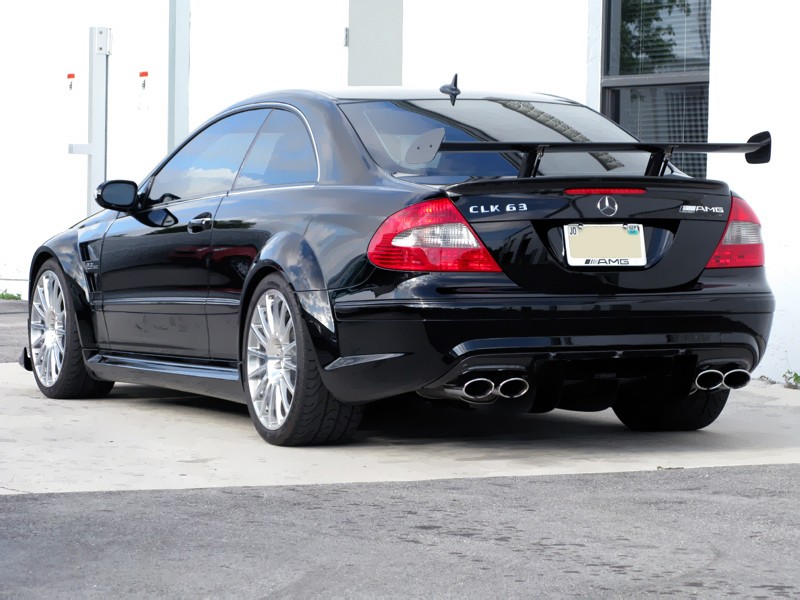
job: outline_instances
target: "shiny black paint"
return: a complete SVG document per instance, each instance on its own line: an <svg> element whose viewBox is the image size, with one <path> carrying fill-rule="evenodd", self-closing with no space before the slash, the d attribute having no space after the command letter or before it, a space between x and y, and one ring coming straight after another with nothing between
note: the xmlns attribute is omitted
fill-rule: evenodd
<svg viewBox="0 0 800 600"><path fill-rule="evenodd" d="M219 205L221 197L213 196L208 198L173 202L169 206L172 224L168 226L153 225L163 221L163 217L153 218L153 214L164 211L160 206L146 208L129 215L120 215L109 228L104 239L100 264L100 284L103 295L103 308L112 351L139 352L192 356L201 358L209 356L206 310L209 280L208 264L212 234L210 229L192 231L188 225L191 220L205 217L210 219Z"/></svg>
<svg viewBox="0 0 800 600"><path fill-rule="evenodd" d="M354 285L365 279L374 269L366 259L367 245L372 234L387 216L419 198L419 187L401 183L376 191L362 186L302 185L233 192L222 201L214 220L210 266L209 300L225 302L208 305L211 358L237 359L240 345L240 323L250 291L269 272L280 271L298 294L298 299L312 326L311 331L320 345L329 346L335 331L327 291ZM364 206L363 199L368 193L371 202Z"/></svg>
<svg viewBox="0 0 800 600"><path fill-rule="evenodd" d="M479 183L458 185L448 190L456 205L474 228L504 271L515 283L528 290L549 293L613 293L643 290L688 289L694 286L724 232L731 203L730 191L725 183L708 181L699 186L689 179L622 178L613 181L613 187L647 189L644 194L615 196L619 207L613 222L643 224L648 260L646 267L623 270L569 267L566 263L563 226L572 223L600 224L612 221L600 213L596 205L604 194L567 195L563 191L576 187L609 187L608 183L593 186L591 180L578 186L570 179L549 178L541 181L529 180L506 184ZM721 213L681 213L680 208L685 205L719 208ZM515 208L510 212L480 213L484 207Z"/></svg>
<svg viewBox="0 0 800 600"><path fill-rule="evenodd" d="M29 298L31 297L36 274L43 263L51 257L55 257L63 268L73 299L78 319L78 329L81 345L85 349L94 349L107 340L107 332L102 314L96 310L97 295L94 268L104 234L118 213L114 211L101 211L52 238L36 250L32 259L29 280Z"/></svg>
<svg viewBox="0 0 800 600"><path fill-rule="evenodd" d="M764 353L775 304L761 268L720 274L708 270L694 290L664 293L564 296L527 293L503 280L505 276L463 277L426 274L400 282L386 294L385 287L366 284L358 292L336 296L336 317L342 354L368 354L393 351L405 354L402 358L359 367L358 379L385 383L408 391L441 383L460 374L475 360L496 364L521 364L529 373L537 363L552 361L575 361L604 358L619 358L621 368L631 359L643 356L668 358L678 356L688 357L695 367L724 363L751 370ZM350 384L348 375L328 371L326 383L333 392L344 394ZM359 389L366 401L380 388Z"/></svg>
<svg viewBox="0 0 800 600"><path fill-rule="evenodd" d="M333 98L316 93L294 92L242 102L209 122L249 107L292 106L308 121L320 163L319 181L315 184L261 188L200 199L148 205L146 187L168 157L142 183L138 207L129 214L105 210L48 241L35 255L30 274L50 255L58 258L78 299L81 340L88 369L100 378L158 385L242 401L239 367L242 321L253 289L269 273L279 271L295 290L317 354L326 386L343 402L369 401L403 392L433 388L461 376L465 369L512 366L535 376L546 372L567 373L580 363L588 374L661 371L679 363L682 369L723 363L751 370L764 353L775 304L761 268L704 270L704 264L723 232L731 197L725 183L674 178L541 178L534 181L486 181L453 186L446 190L506 272L487 274L419 274L377 270L365 257L370 237L388 216L410 204L445 194L439 189L393 178L372 161ZM560 226L571 221L605 222L596 212L597 196L565 196L565 187L646 186L646 197L621 197L619 218L644 223L650 263L646 269L587 271L565 266ZM528 210L492 215L470 213L470 206L524 202ZM723 206L725 214L677 214L682 204ZM190 232L191 220L210 218L210 227ZM337 358L366 357L352 365L338 368Z"/></svg>
<svg viewBox="0 0 800 600"><path fill-rule="evenodd" d="M85 363L98 378L128 382L151 386L161 386L190 393L213 396L237 402L244 403L238 367L231 365L179 361L158 356L116 354L112 353L92 353L85 357Z"/></svg>

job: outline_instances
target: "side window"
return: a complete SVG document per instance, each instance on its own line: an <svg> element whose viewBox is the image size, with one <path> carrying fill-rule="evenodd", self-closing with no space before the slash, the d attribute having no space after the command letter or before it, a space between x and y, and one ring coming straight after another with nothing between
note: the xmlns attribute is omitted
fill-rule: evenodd
<svg viewBox="0 0 800 600"><path fill-rule="evenodd" d="M199 133L180 150L161 170L155 177L149 196L154 200L163 198L165 194L175 198L188 198L226 192L231 188L242 161L256 134L270 110L260 109L237 113L214 123Z"/></svg>
<svg viewBox="0 0 800 600"><path fill-rule="evenodd" d="M234 187L240 189L270 185L317 182L317 163L311 139L302 121L297 115L285 110L274 109L262 127L244 163Z"/></svg>

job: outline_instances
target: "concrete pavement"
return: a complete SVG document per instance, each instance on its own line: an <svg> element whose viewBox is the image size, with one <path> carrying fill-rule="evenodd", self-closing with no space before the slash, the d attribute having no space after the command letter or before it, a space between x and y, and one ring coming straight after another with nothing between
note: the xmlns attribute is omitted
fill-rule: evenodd
<svg viewBox="0 0 800 600"><path fill-rule="evenodd" d="M588 414L561 411L512 418L488 415L482 412L436 406L410 395L370 415L352 444L314 448L277 448L264 443L254 430L243 406L154 388L119 384L107 399L61 401L44 398L35 386L32 375L14 363L0 365L0 387L5 391L0 407L0 494L118 490L138 490L423 480L496 476L528 476L728 466L800 463L800 392L757 381L745 389L733 392L726 408L715 424L700 432L660 433L633 433L624 428L610 411Z"/></svg>

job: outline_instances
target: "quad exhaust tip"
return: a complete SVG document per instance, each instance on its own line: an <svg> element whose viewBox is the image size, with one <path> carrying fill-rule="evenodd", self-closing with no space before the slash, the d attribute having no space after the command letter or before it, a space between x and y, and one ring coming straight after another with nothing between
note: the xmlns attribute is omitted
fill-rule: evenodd
<svg viewBox="0 0 800 600"><path fill-rule="evenodd" d="M725 374L723 382L724 386L731 389L740 389L746 386L750 382L751 376L749 372L743 369L734 369Z"/></svg>
<svg viewBox="0 0 800 600"><path fill-rule="evenodd" d="M696 376L695 383L695 387L700 390L709 391L721 388L724 389L740 389L746 386L751 380L751 375L746 369L734 369L724 373L715 369L709 369L701 372Z"/></svg>
<svg viewBox="0 0 800 600"><path fill-rule="evenodd" d="M464 385L462 390L465 397L470 400L477 401L487 401L495 392L495 383L489 379L483 378L476 378L466 382Z"/></svg>
<svg viewBox="0 0 800 600"><path fill-rule="evenodd" d="M695 380L695 384L698 389L706 391L714 390L719 388L723 385L724 375L721 371L713 369L709 369L699 373Z"/></svg>
<svg viewBox="0 0 800 600"><path fill-rule="evenodd" d="M485 377L479 377L468 381L460 388L453 391L465 401L475 403L489 403L494 402L497 397L508 398L518 398L526 394L529 390L529 383L524 379L520 377L510 377L497 384L492 380Z"/></svg>
<svg viewBox="0 0 800 600"><path fill-rule="evenodd" d="M524 378L514 377L505 380L498 385L497 390L499 395L505 398L517 398L526 394L529 389L529 384Z"/></svg>

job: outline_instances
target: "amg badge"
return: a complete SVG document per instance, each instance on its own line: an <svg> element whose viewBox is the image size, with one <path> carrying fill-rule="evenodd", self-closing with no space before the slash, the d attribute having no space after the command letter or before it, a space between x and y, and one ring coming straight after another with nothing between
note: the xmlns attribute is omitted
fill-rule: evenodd
<svg viewBox="0 0 800 600"><path fill-rule="evenodd" d="M705 206L699 205L695 206L691 205L684 205L679 208L679 212L684 213L688 213L692 214L697 213L711 213L724 214L724 208L716 206Z"/></svg>
<svg viewBox="0 0 800 600"><path fill-rule="evenodd" d="M600 266L630 266L630 260L626 258L598 258L596 259L585 259L585 265Z"/></svg>

